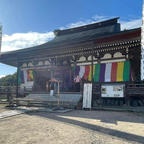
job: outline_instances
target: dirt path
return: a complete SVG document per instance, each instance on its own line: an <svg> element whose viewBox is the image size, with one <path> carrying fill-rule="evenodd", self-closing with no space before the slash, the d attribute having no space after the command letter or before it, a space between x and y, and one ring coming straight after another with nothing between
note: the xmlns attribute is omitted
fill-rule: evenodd
<svg viewBox="0 0 144 144"><path fill-rule="evenodd" d="M144 114L139 114L122 112L90 111L74 111L62 114L54 113L44 113L44 112L25 114L9 118L0 120L0 144L128 144L130 143L135 144L140 143L144 143Z"/></svg>
<svg viewBox="0 0 144 144"><path fill-rule="evenodd" d="M0 112L3 112L7 110L6 108L7 104L0 104Z"/></svg>

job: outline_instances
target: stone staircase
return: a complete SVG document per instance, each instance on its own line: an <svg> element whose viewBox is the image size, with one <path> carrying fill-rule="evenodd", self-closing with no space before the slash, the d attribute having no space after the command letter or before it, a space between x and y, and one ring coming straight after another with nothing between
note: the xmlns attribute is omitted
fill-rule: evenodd
<svg viewBox="0 0 144 144"><path fill-rule="evenodd" d="M34 94L29 94L29 95L23 98L16 98L15 100L18 106L19 105L35 106L39 106L54 107L59 107L74 108L76 107L82 96L80 93L66 93L60 94L60 98L58 100L58 95L51 96L48 94L38 94L32 93Z"/></svg>

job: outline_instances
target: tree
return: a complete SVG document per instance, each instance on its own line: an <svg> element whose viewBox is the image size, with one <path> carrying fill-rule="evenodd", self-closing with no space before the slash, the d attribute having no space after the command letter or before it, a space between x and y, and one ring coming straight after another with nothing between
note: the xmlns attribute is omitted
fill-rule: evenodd
<svg viewBox="0 0 144 144"><path fill-rule="evenodd" d="M15 74L5 76L5 77L0 78L0 86L16 86L17 80L17 73L13 73Z"/></svg>

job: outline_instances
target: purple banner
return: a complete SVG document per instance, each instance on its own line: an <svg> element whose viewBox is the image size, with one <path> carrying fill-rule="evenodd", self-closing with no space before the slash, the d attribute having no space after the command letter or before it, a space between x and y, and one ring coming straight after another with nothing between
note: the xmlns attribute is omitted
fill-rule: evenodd
<svg viewBox="0 0 144 144"><path fill-rule="evenodd" d="M105 74L106 64L101 64L100 67L100 82L104 82L105 80Z"/></svg>
<svg viewBox="0 0 144 144"><path fill-rule="evenodd" d="M75 76L79 75L80 67L81 66L76 66L75 75Z"/></svg>

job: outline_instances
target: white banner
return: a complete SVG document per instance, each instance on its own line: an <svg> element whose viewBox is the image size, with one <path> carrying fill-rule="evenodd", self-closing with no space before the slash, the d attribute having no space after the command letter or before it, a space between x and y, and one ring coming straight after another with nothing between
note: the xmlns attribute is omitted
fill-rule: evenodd
<svg viewBox="0 0 144 144"><path fill-rule="evenodd" d="M92 92L92 84L90 83L86 83L84 84L83 97L83 108L91 108Z"/></svg>
<svg viewBox="0 0 144 144"><path fill-rule="evenodd" d="M144 80L144 5L143 3L142 17L142 21L141 34L141 80Z"/></svg>
<svg viewBox="0 0 144 144"><path fill-rule="evenodd" d="M105 82L110 82L111 80L111 71L112 63L108 63L106 64L105 77Z"/></svg>

